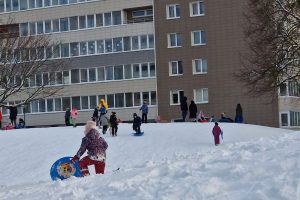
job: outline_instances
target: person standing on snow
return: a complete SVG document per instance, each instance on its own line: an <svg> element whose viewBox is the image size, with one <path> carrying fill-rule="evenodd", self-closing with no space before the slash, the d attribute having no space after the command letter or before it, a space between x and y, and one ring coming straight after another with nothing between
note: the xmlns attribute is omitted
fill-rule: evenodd
<svg viewBox="0 0 300 200"><path fill-rule="evenodd" d="M99 122L102 126L102 133L105 134L106 134L106 132L108 128L109 124L109 120L106 114L107 113L105 113L101 115L100 118Z"/></svg>
<svg viewBox="0 0 300 200"><path fill-rule="evenodd" d="M190 115L189 116L190 120L194 122L197 121L197 111L198 113L197 109L197 106L193 100L191 100L191 104L189 106L189 111Z"/></svg>
<svg viewBox="0 0 300 200"><path fill-rule="evenodd" d="M180 103L181 110L182 114L182 121L185 122L187 114L188 114L188 110L187 97L184 96Z"/></svg>
<svg viewBox="0 0 300 200"><path fill-rule="evenodd" d="M144 101L142 106L141 106L139 110L143 111L142 112L142 123L147 123L148 108L148 106L146 102L147 101Z"/></svg>
<svg viewBox="0 0 300 200"><path fill-rule="evenodd" d="M113 111L110 117L110 121L109 119L110 122L112 133L113 138L115 136L117 136L118 125L118 121L116 115L115 111L114 113Z"/></svg>
<svg viewBox="0 0 300 200"><path fill-rule="evenodd" d="M219 127L217 122L215 122L215 126L213 128L212 133L214 137L214 141L216 146L220 144L220 136L222 133L222 131L220 127Z"/></svg>
<svg viewBox="0 0 300 200"><path fill-rule="evenodd" d="M93 165L95 166L95 170L96 174L104 174L105 166L106 154L106 150L108 146L107 142L101 137L99 132L96 129L96 123L92 121L88 121L86 124L84 132L85 136L82 140L82 142L80 148L76 154L72 159L71 161L74 163L78 161L79 161L80 169L83 176L87 176L90 175L88 168L88 166ZM80 160L79 159L85 152L87 149L87 156L86 156Z"/></svg>
<svg viewBox="0 0 300 200"><path fill-rule="evenodd" d="M8 108L10 112L9 119L10 117L11 125L12 123L15 128L17 125L16 118L17 120L18 111L16 106L15 104L13 105L8 107Z"/></svg>
<svg viewBox="0 0 300 200"><path fill-rule="evenodd" d="M65 124L66 126L70 126L71 112L69 108L67 108L65 114Z"/></svg>
<svg viewBox="0 0 300 200"><path fill-rule="evenodd" d="M74 129L77 125L76 124L76 120L78 117L78 110L76 108L72 108L71 115L73 125Z"/></svg>
<svg viewBox="0 0 300 200"><path fill-rule="evenodd" d="M135 113L133 115L134 120L133 118L133 130L137 133L135 134L140 134L141 132L140 126L141 126L142 121L140 117Z"/></svg>
<svg viewBox="0 0 300 200"><path fill-rule="evenodd" d="M236 108L236 112L235 121L237 123L243 123L243 113L242 108L240 103L238 103Z"/></svg>

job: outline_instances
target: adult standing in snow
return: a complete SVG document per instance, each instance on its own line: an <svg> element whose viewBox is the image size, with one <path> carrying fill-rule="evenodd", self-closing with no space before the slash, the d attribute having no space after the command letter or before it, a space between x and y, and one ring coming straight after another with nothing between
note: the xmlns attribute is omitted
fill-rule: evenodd
<svg viewBox="0 0 300 200"><path fill-rule="evenodd" d="M142 123L147 123L148 108L147 102L145 101L144 101L142 106L141 106L139 110L143 111L142 112Z"/></svg>
<svg viewBox="0 0 300 200"><path fill-rule="evenodd" d="M187 97L184 96L180 103L181 110L182 114L182 121L185 122L188 111Z"/></svg>
<svg viewBox="0 0 300 200"><path fill-rule="evenodd" d="M65 124L66 126L70 126L70 124L71 112L69 108L67 108L65 114Z"/></svg>
<svg viewBox="0 0 300 200"><path fill-rule="evenodd" d="M213 128L212 133L214 137L214 141L216 146L220 144L220 136L222 133L222 131L220 127L219 127L217 122L215 122L215 126Z"/></svg>
<svg viewBox="0 0 300 200"><path fill-rule="evenodd" d="M71 115L73 127L75 128L77 125L76 126L76 121L78 117L78 110L76 108L72 108Z"/></svg>
<svg viewBox="0 0 300 200"><path fill-rule="evenodd" d="M117 136L118 125L118 121L116 115L115 111L114 113L113 111L110 117L110 123L112 131L112 136L114 136L112 137Z"/></svg>
<svg viewBox="0 0 300 200"><path fill-rule="evenodd" d="M236 108L236 112L235 121L237 123L243 123L243 113L242 108L240 103L238 103Z"/></svg>
<svg viewBox="0 0 300 200"><path fill-rule="evenodd" d="M92 121L95 121L96 123L97 126L98 124L99 119L98 121L99 114L98 116L98 112L99 113L97 106L94 110L92 117Z"/></svg>
<svg viewBox="0 0 300 200"><path fill-rule="evenodd" d="M10 118L9 116L12 125L15 127L17 126L17 122L16 121L18 113L18 111L16 106L15 104L13 105L8 107L8 108L10 112Z"/></svg>
<svg viewBox="0 0 300 200"><path fill-rule="evenodd" d="M105 166L106 154L106 150L108 146L108 145L105 140L101 137L99 132L96 129L96 123L92 121L88 121L85 127L85 131L84 132L85 136L82 140L82 142L80 148L76 154L72 159L72 162L80 161L79 162L82 175L86 176L90 175L88 168L88 166L93 165L95 166L95 170L96 174L104 174ZM87 149L87 156L86 156L79 161L79 159L84 154Z"/></svg>
<svg viewBox="0 0 300 200"><path fill-rule="evenodd" d="M195 122L197 117L197 111L198 113L197 108L197 106L193 100L191 100L191 104L189 106L189 115L190 113L189 117L191 121Z"/></svg>

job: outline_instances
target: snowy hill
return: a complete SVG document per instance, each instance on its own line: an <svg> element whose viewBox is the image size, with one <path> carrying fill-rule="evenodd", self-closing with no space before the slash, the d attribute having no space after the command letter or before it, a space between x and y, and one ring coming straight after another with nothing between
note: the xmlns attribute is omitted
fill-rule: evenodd
<svg viewBox="0 0 300 200"><path fill-rule="evenodd" d="M118 137L104 136L109 145L107 153L106 171L105 175L95 175L93 168L90 169L92 176L84 178L73 178L63 181L52 182L49 175L50 167L57 159L66 156L72 156L77 152L83 136L83 127L73 128L69 127L30 129L5 131L0 131L0 200L39 200L43 199L52 200L90 200L94 199L115 200L150 200L154 199L169 200L199 200L203 199L210 200L220 199L237 200L251 199L274 200L300 200L300 133L281 129L241 124L220 124L224 132L224 142L219 146L215 148L211 132L213 123L171 123L169 124L148 124L141 126L145 133L143 137L132 137L131 124L121 124L119 128ZM112 171L120 166L119 172Z"/></svg>

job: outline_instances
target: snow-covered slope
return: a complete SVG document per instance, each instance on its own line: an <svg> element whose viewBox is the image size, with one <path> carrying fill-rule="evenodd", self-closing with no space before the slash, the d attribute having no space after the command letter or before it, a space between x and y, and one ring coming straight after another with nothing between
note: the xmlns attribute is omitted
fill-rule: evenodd
<svg viewBox="0 0 300 200"><path fill-rule="evenodd" d="M196 199L226 199L230 200L251 199L283 199L300 200L300 133L287 130L241 124L221 124L224 134L223 144L215 148L211 132L213 123L171 123L169 124L148 124L141 126L145 133L143 137L132 137L131 124L121 124L119 128L118 137L104 136L109 145L107 153L107 166L105 175L95 175L93 168L90 169L92 176L84 178L73 178L63 181L52 182L49 175L50 167L59 157L72 156L77 152L83 136L83 127L72 128L68 127L0 131L0 199L15 200L34 199L38 200L42 199L53 200L61 199L78 200L106 199L111 200L158 199L167 200ZM120 171L113 171L120 166Z"/></svg>

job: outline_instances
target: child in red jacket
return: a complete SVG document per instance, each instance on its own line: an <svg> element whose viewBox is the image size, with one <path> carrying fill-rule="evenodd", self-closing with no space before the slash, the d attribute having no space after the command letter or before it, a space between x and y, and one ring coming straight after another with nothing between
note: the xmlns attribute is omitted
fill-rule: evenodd
<svg viewBox="0 0 300 200"><path fill-rule="evenodd" d="M215 122L215 125L212 131L214 137L214 141L216 146L220 144L220 136L222 133L222 131L220 127L219 127L217 122Z"/></svg>

